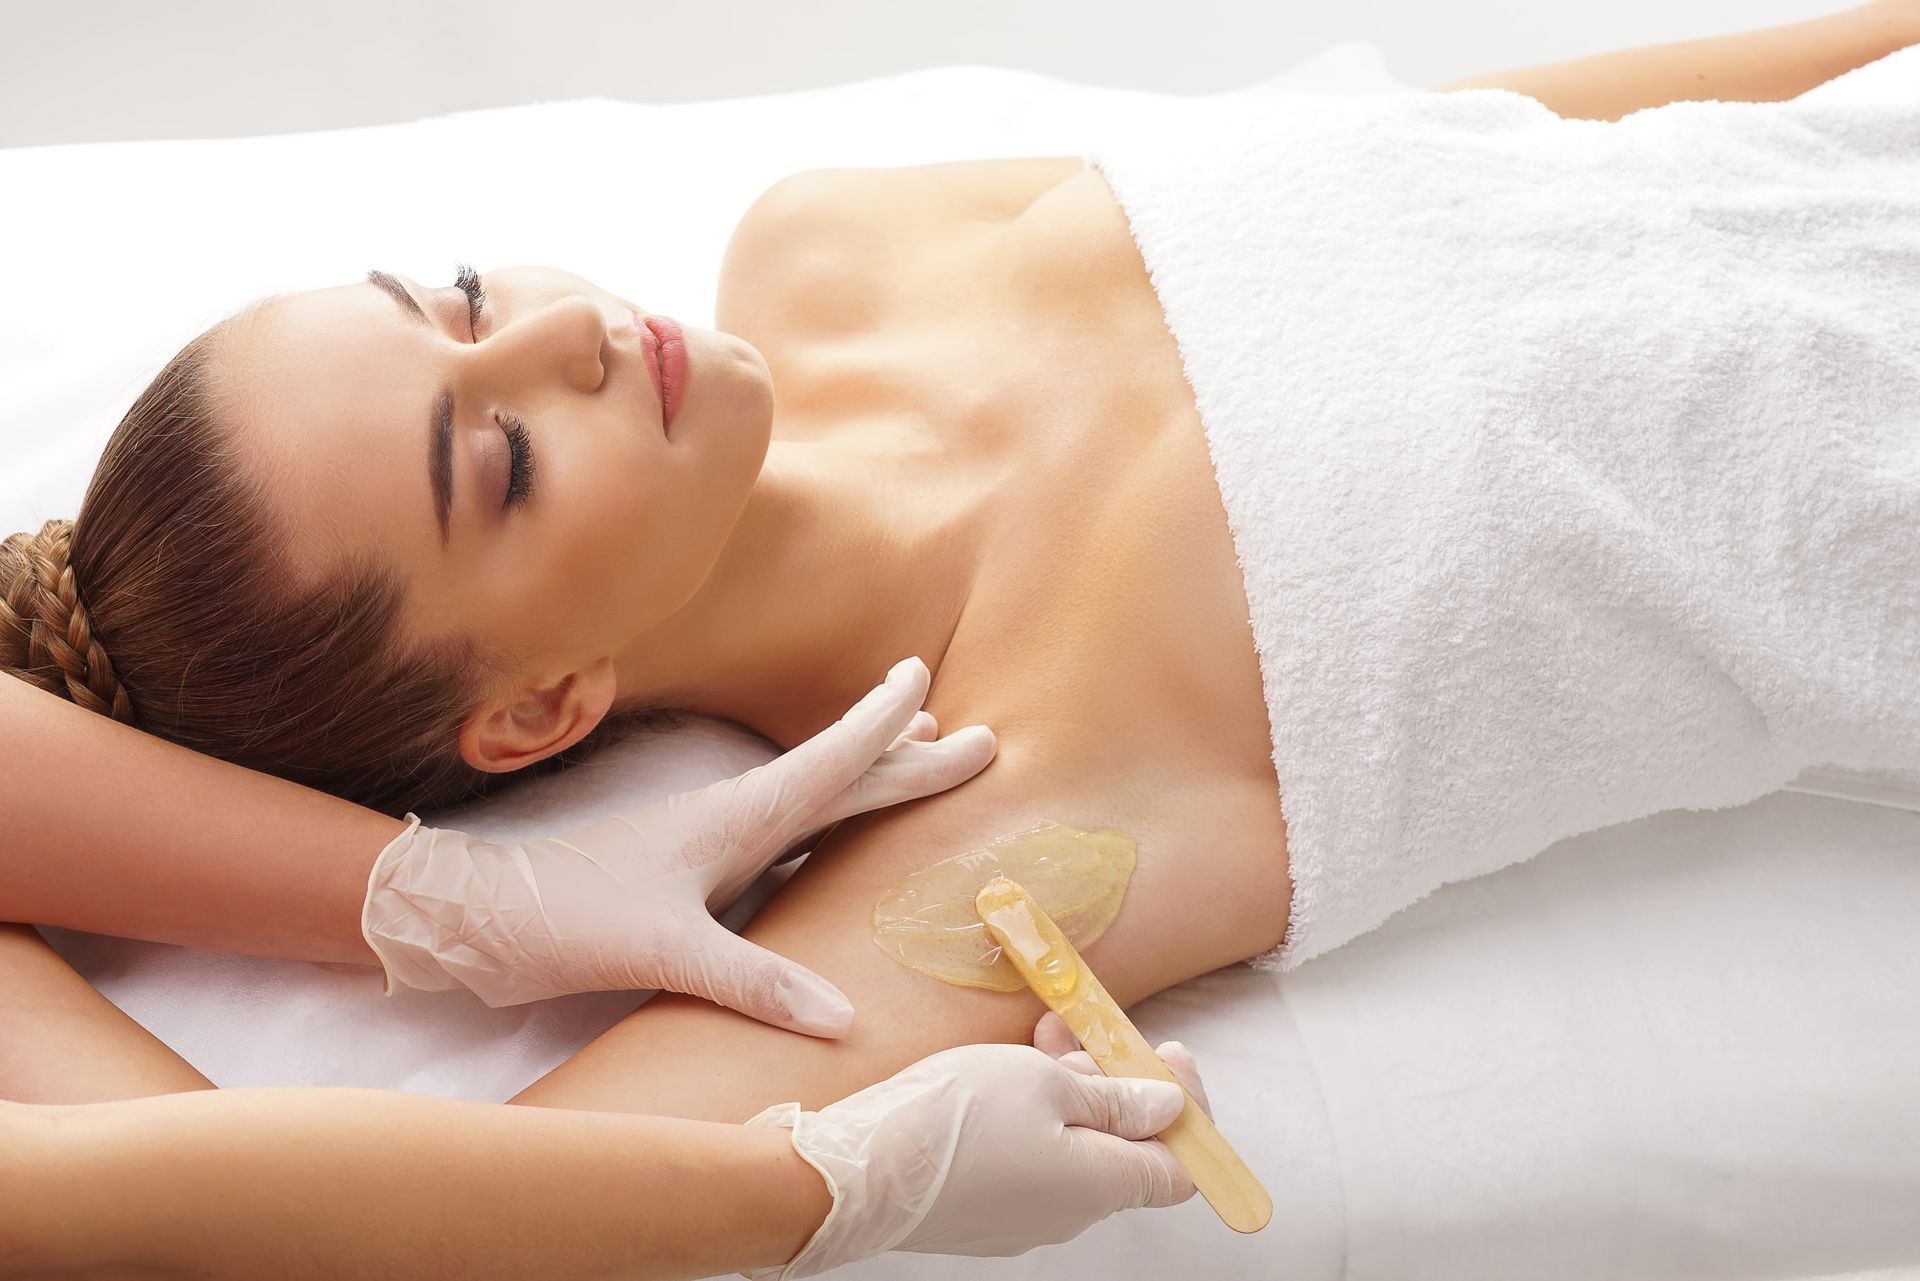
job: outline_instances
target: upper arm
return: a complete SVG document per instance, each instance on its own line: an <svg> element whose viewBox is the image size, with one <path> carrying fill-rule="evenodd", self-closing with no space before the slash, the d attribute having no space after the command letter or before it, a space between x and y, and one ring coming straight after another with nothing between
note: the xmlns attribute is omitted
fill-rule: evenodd
<svg viewBox="0 0 1920 1281"><path fill-rule="evenodd" d="M1920 0L1879 0L1859 7L1793 24L1717 37L1663 44L1476 77L1442 86L1441 91L1499 87L1533 97L1562 117L1615 120L1634 111L1680 100L1779 101L1792 98L1845 72L1920 40Z"/></svg>
<svg viewBox="0 0 1920 1281"><path fill-rule="evenodd" d="M0 851L0 918L164 942L310 960L377 963L358 928L368 872L379 851L405 827L400 821L312 789L207 756L76 706L0 672L0 750L7 751L7 768L0 772L0 813L5 815L4 851Z"/></svg>
<svg viewBox="0 0 1920 1281"><path fill-rule="evenodd" d="M809 1109L823 1106L941 1049L969 1042L1027 1041L1043 1008L1033 995L956 987L909 970L880 950L873 938L872 911L883 894L919 868L1049 820L1083 828L1116 827L1137 837L1138 864L1117 920L1084 954L1122 1005L1270 947L1284 921L1232 906L1279 894L1285 866L1266 842L1245 841L1231 805L1215 804L1202 782L1180 786L1194 804L1174 812L1131 783L1036 766L1010 732L993 764L973 781L946 793L847 821L808 860L751 924L747 937L812 969L844 990L857 1011L851 1033L842 1041L824 1041L766 1027L732 1011L690 997L657 997L515 1100L538 1105L742 1121L767 1105L796 1099Z"/></svg>
<svg viewBox="0 0 1920 1281"><path fill-rule="evenodd" d="M88 984L30 926L0 925L0 1099L39 1103L81 1103L211 1088L207 1079Z"/></svg>
<svg viewBox="0 0 1920 1281"><path fill-rule="evenodd" d="M543 1106L650 1113L737 1122L772 1104L795 1099L814 1110L943 1047L970 1042L1025 1039L1040 1011L1033 998L950 986L906 969L881 952L872 940L871 911L884 888L910 872L967 847L939 820L938 797L845 821L809 858L744 931L753 941L810 968L841 988L857 1011L851 1032L841 1041L820 1040L768 1027L730 1010L689 997L661 994L514 1100ZM956 791L985 786L986 774ZM1008 831L1021 826L1010 814Z"/></svg>

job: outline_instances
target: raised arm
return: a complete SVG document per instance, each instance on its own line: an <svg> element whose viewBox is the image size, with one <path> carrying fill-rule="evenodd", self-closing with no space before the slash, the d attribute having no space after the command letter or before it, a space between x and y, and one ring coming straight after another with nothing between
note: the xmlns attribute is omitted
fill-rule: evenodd
<svg viewBox="0 0 1920 1281"><path fill-rule="evenodd" d="M1503 88L1531 96L1562 117L1613 120L1635 111L1679 100L1778 101L1792 98L1845 72L1920 41L1920 0L1873 0L1864 5L1797 23L1737 34L1650 46L1471 78L1440 87L1440 91L1480 88Z"/></svg>
<svg viewBox="0 0 1920 1281"><path fill-rule="evenodd" d="M0 919L298 958L381 962L392 986L441 991L465 986L493 1006L588 990L667 988L721 1003L781 1027L830 1037L844 1032L854 1013L843 996L815 974L741 940L713 919L787 848L844 818L942 791L975 775L994 755L994 736L981 725L942 737L922 706L931 678L924 663L908 658L834 724L770 763L700 789L663 796L579 830L502 846L456 830L404 824L347 803L188 753L14 680L0 678L0 754L14 763L0 774L0 810L10 821L8 858L0 859Z"/></svg>
<svg viewBox="0 0 1920 1281"><path fill-rule="evenodd" d="M378 964L360 931L361 909L373 860L406 824L349 802L195 753L76 706L0 673L0 846L0 920L58 926L156 941L307 960Z"/></svg>

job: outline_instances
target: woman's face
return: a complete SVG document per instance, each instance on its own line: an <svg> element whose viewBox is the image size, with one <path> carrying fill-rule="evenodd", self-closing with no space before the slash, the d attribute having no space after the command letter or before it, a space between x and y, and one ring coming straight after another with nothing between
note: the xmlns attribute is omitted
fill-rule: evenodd
<svg viewBox="0 0 1920 1281"><path fill-rule="evenodd" d="M296 562L317 576L360 551L396 569L408 583L408 624L423 639L458 631L473 634L529 682L549 681L610 656L687 604L715 563L747 500L769 444L772 397L767 365L750 344L721 332L685 329L686 378L669 424L651 367L654 345L633 305L576 276L548 268L518 267L485 274L479 308L461 288L375 274L368 282L276 298L235 331L226 362L233 380L242 452L258 462L293 532Z"/></svg>

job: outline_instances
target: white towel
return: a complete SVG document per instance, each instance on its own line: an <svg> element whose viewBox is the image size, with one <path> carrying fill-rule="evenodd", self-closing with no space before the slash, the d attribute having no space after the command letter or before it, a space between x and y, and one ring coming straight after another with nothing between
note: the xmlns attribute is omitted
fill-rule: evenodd
<svg viewBox="0 0 1920 1281"><path fill-rule="evenodd" d="M1335 948L1440 886L1531 857L1563 837L1672 808L1727 808L1774 790L1811 766L1900 771L1920 767L1920 46L1851 72L1785 104L1676 103L1611 122L1563 120L1534 100L1499 89L1364 100L1200 101L1169 108L1152 132L1133 123L1091 154L1124 206L1193 384L1245 581L1268 706L1295 890L1282 966Z"/></svg>

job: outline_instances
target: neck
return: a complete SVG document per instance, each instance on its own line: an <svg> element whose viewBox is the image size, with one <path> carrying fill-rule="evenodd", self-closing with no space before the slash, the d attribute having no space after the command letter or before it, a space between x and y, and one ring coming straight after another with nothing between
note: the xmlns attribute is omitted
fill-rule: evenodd
<svg viewBox="0 0 1920 1281"><path fill-rule="evenodd" d="M713 571L689 606L638 638L618 656L619 707L666 706L743 723L785 748L829 725L903 657L919 655L936 675L978 573L985 486L972 486L897 436L823 441L774 441L741 519Z"/></svg>

